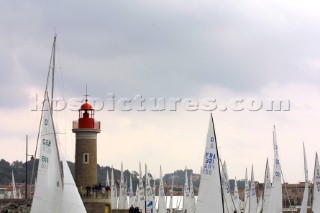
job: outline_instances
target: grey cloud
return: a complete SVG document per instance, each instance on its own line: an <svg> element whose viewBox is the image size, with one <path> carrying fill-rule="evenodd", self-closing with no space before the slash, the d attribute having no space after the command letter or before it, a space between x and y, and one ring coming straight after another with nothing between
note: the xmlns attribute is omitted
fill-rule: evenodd
<svg viewBox="0 0 320 213"><path fill-rule="evenodd" d="M142 93L147 95L180 96L197 94L203 85L213 84L239 91L247 91L258 90L273 82L286 83L292 81L301 81L315 83L320 77L312 72L303 72L310 69L303 66L303 60L318 58L320 31L317 24L309 22L304 13L297 11L293 12L284 6L273 2L261 4L245 1L241 6L233 1L207 4L193 8L180 9L175 5L165 2L160 7L144 1L129 2L125 1L103 1L96 3L84 1L31 2L7 1L4 5L1 17L6 17L15 10L19 11L16 16L10 17L11 23L1 21L8 32L0 34L3 40L10 40L10 44L2 51L2 55L14 54L9 49L24 46L23 50L18 53L18 61L28 73L21 90L30 84L43 87L49 61L53 27L56 27L58 34L58 48L63 70L65 88L68 94L73 95L83 91L86 83L92 88L92 92L100 96L109 91L123 95ZM21 84L14 81L14 75L7 80L13 85ZM4 69L7 62L0 65Z"/></svg>

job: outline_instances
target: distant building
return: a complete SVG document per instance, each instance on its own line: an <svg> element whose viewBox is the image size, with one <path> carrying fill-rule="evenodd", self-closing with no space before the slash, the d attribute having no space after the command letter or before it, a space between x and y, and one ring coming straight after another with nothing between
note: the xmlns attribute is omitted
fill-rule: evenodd
<svg viewBox="0 0 320 213"><path fill-rule="evenodd" d="M7 198L7 188L0 188L0 199L4 199Z"/></svg>
<svg viewBox="0 0 320 213"><path fill-rule="evenodd" d="M303 198L304 191L305 187L305 182L301 182L297 184L289 184L287 183L283 184L283 206L285 207L289 207L289 199L292 206L300 206L302 202ZM308 202L308 206L311 206L312 197L313 193L313 184L309 183L309 191Z"/></svg>
<svg viewBox="0 0 320 213"><path fill-rule="evenodd" d="M291 206L295 206L299 207L301 205L303 198L304 190L305 186L305 182L301 182L296 184L292 184L286 183L282 184L283 204L283 208L289 208L291 203ZM264 187L264 183L255 182L256 187L256 191L259 198L263 193ZM313 190L313 184L309 183L309 191L308 206L311 206ZM241 199L243 200L244 196L244 188L239 188L239 194Z"/></svg>

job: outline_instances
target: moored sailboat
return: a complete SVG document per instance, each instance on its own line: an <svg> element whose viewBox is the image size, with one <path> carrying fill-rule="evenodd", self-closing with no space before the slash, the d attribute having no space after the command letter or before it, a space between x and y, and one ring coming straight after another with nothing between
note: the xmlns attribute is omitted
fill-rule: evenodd
<svg viewBox="0 0 320 213"><path fill-rule="evenodd" d="M115 183L114 173L113 166L111 169L111 208L113 209L117 209L117 187Z"/></svg>
<svg viewBox="0 0 320 213"><path fill-rule="evenodd" d="M146 194L145 192L146 196L146 212L148 211L153 212L154 210L154 201L152 191L150 180L149 174L147 169L147 165L145 163L145 188Z"/></svg>
<svg viewBox="0 0 320 213"><path fill-rule="evenodd" d="M260 195L257 207L256 213L261 213L262 209L262 203L263 197L261 196Z"/></svg>
<svg viewBox="0 0 320 213"><path fill-rule="evenodd" d="M279 155L278 146L276 138L276 131L274 127L273 136L274 158L274 164L273 177L272 186L269 199L270 199L267 208L267 210L263 210L264 213L282 213L282 180L281 182L282 173L281 168Z"/></svg>
<svg viewBox="0 0 320 213"><path fill-rule="evenodd" d="M189 199L190 201L189 197L190 195L189 188L188 179L187 168L185 168L185 182L184 187L183 202L183 212L188 211L186 212L190 212L189 207Z"/></svg>
<svg viewBox="0 0 320 213"><path fill-rule="evenodd" d="M173 213L173 201L174 187L174 172L172 176L172 181L170 193L170 198L169 209L169 213Z"/></svg>
<svg viewBox="0 0 320 213"><path fill-rule="evenodd" d="M134 206L135 200L135 195L134 197L133 193L132 178L130 174L130 178L129 193L129 206Z"/></svg>
<svg viewBox="0 0 320 213"><path fill-rule="evenodd" d="M110 187L110 180L108 170L106 172L106 187Z"/></svg>
<svg viewBox="0 0 320 213"><path fill-rule="evenodd" d="M195 212L196 202L195 203L194 189L193 185L192 172L190 175L190 179L189 177L190 181L190 204L189 208L190 206L189 210L191 210L188 212L193 213Z"/></svg>
<svg viewBox="0 0 320 213"><path fill-rule="evenodd" d="M305 186L303 198L301 205L300 213L307 213L307 207L309 191L308 174L307 163L305 149L304 142L303 144L303 148L304 164L305 181Z"/></svg>
<svg viewBox="0 0 320 213"><path fill-rule="evenodd" d="M269 205L270 197L271 188L270 171L269 166L268 159L267 159L265 171L264 184L263 198L262 203L262 208L264 212L267 212L267 209Z"/></svg>
<svg viewBox="0 0 320 213"><path fill-rule="evenodd" d="M158 208L158 213L165 213L167 212L166 205L166 201L164 189L163 183L163 179L161 165L160 168L160 178L159 191Z"/></svg>
<svg viewBox="0 0 320 213"><path fill-rule="evenodd" d="M225 213L224 207L223 194L222 190L220 168L219 161L219 157L217 147L217 143L212 115L211 116L206 141L206 145L204 155L203 164L203 168L201 173L201 177L198 197L196 209L196 213L217 212L221 213Z"/></svg>
<svg viewBox="0 0 320 213"><path fill-rule="evenodd" d="M252 165L251 175L250 188L249 205L249 213L256 213L257 209L257 198L255 186L254 175L253 167Z"/></svg>
<svg viewBox="0 0 320 213"><path fill-rule="evenodd" d="M239 193L237 181L237 179L235 176L235 182L234 187L233 198L235 207L237 212L240 213L240 202Z"/></svg>
<svg viewBox="0 0 320 213"><path fill-rule="evenodd" d="M247 169L246 167L245 178L245 187L244 202L244 213L249 213L249 204L250 192L250 188L248 178Z"/></svg>
<svg viewBox="0 0 320 213"><path fill-rule="evenodd" d="M121 170L120 187L118 209L127 209L128 206L127 201L127 192L126 185L124 179L123 169L123 165L121 162Z"/></svg>
<svg viewBox="0 0 320 213"><path fill-rule="evenodd" d="M138 207L139 205L139 190L138 192L139 188L139 184L137 184L136 191L135 192L134 207Z"/></svg>
<svg viewBox="0 0 320 213"><path fill-rule="evenodd" d="M314 171L313 186L313 196L312 209L313 213L320 213L320 169L318 155L316 152L315 163Z"/></svg>
<svg viewBox="0 0 320 213"><path fill-rule="evenodd" d="M18 198L17 193L16 187L15 184L15 180L13 170L12 172L12 195L13 199L14 199Z"/></svg>
<svg viewBox="0 0 320 213"><path fill-rule="evenodd" d="M143 184L143 178L142 173L141 164L139 161L139 192L138 190L139 196L139 209L143 212L145 212L145 203L146 199L145 192Z"/></svg>
<svg viewBox="0 0 320 213"><path fill-rule="evenodd" d="M225 206L226 212L234 212L235 208L235 205L233 199L231 195L229 179L228 174L226 162L224 161L223 165L222 166L222 177L221 177L223 188L224 192L223 190L224 195L225 203L224 202Z"/></svg>

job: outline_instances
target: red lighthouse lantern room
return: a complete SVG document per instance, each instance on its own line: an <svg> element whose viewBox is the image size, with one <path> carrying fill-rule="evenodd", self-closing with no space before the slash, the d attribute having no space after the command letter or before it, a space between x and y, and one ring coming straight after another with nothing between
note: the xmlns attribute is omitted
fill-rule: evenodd
<svg viewBox="0 0 320 213"><path fill-rule="evenodd" d="M87 96L84 104L82 104L80 109L79 110L79 117L78 121L74 121L73 125L73 129L93 129L100 130L100 121L95 121L94 116L95 111L92 106L92 105L88 103Z"/></svg>

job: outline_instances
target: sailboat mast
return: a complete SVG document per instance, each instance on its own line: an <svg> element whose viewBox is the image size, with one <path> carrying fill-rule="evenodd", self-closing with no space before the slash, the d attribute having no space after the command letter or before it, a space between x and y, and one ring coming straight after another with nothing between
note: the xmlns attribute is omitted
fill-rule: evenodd
<svg viewBox="0 0 320 213"><path fill-rule="evenodd" d="M221 182L222 184L221 174L219 160L220 159L219 156L218 148L217 143L215 130L214 125L214 123L213 118L211 113L211 118L213 126L213 130L216 143L215 142L217 154L218 163L218 167L220 182L221 197L222 203L223 213L225 212L224 207L223 191L222 185Z"/></svg>
<svg viewBox="0 0 320 213"><path fill-rule="evenodd" d="M57 34L56 36L55 34L54 39L52 50L52 81L51 88L52 86L51 91L51 113L53 109L53 101L54 87L54 83L55 67L55 61L56 45L56 40Z"/></svg>

